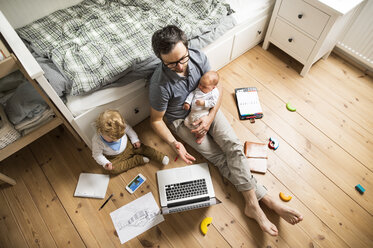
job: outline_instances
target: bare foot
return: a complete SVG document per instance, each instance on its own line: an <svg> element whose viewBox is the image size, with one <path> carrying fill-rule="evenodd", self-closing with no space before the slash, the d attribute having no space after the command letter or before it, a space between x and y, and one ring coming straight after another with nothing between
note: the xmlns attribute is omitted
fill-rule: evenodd
<svg viewBox="0 0 373 248"><path fill-rule="evenodd" d="M291 224L296 224L303 220L303 217L300 212L284 204L279 202L275 202L272 209L278 214L285 220Z"/></svg>
<svg viewBox="0 0 373 248"><path fill-rule="evenodd" d="M246 216L247 216L250 218L255 219L263 231L268 233L273 236L277 236L278 235L278 231L276 226L268 220L268 219L265 214L262 210L259 205L255 206L247 204L246 204L244 212Z"/></svg>
<svg viewBox="0 0 373 248"><path fill-rule="evenodd" d="M303 220L303 217L300 212L278 201L273 200L272 198L267 195L263 197L262 202L277 213L278 215L291 224L296 224Z"/></svg>

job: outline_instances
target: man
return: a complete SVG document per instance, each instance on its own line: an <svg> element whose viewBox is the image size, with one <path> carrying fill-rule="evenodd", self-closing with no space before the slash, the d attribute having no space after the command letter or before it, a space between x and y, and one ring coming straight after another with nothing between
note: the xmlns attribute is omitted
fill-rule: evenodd
<svg viewBox="0 0 373 248"><path fill-rule="evenodd" d="M196 159L189 154L181 142L177 141L171 132L171 130L178 136L199 152L208 160L218 168L221 174L229 180L243 196L245 201L244 214L256 220L260 226L262 230L274 236L278 235L277 227L269 221L258 203L260 201L272 209L284 219L293 225L304 219L299 212L270 197L264 187L257 182L250 172L247 160L243 153L243 148L235 133L223 114L219 109L221 104L222 93L215 107L210 110L209 115L204 116L193 124L199 126L193 130L188 129L183 122L188 113L183 107L184 102L189 93L197 87L199 80L203 74L211 69L206 56L198 50L188 48L187 36L178 27L170 25L155 32L152 38L152 44L155 54L162 61L156 69L151 79L150 84L151 124L156 133L171 146L186 163L191 164ZM202 142L198 139L206 133L208 134ZM218 85L219 91L222 92L222 86ZM167 125L162 117L166 117Z"/></svg>

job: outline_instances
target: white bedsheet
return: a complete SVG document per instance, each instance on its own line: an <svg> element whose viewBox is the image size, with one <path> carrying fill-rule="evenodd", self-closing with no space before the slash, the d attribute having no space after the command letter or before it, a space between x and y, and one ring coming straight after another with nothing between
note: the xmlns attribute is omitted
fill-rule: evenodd
<svg viewBox="0 0 373 248"><path fill-rule="evenodd" d="M100 106L120 99L142 87L145 87L146 83L144 79L141 79L120 87L113 87L100 90L94 92L90 94L82 96L74 96L68 95L66 105L72 113L74 117L76 117L92 108Z"/></svg>
<svg viewBox="0 0 373 248"><path fill-rule="evenodd" d="M273 6L275 0L227 0L227 3L229 3L231 7L235 12L236 13L232 14L238 25L258 15L265 10L266 10Z"/></svg>

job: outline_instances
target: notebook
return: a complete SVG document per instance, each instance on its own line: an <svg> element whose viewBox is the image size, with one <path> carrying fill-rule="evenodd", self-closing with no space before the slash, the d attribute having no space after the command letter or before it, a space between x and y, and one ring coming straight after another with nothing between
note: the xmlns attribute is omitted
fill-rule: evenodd
<svg viewBox="0 0 373 248"><path fill-rule="evenodd" d="M215 196L215 195L209 170L207 163L201 163L188 166L157 171L158 186L162 211L162 214L166 214L180 212L210 206L221 203Z"/></svg>
<svg viewBox="0 0 373 248"><path fill-rule="evenodd" d="M260 104L258 95L256 87L247 87L245 88L236 88L235 91L236 101L238 109L239 114L239 118L242 120L247 119L258 119L263 117L263 112Z"/></svg>
<svg viewBox="0 0 373 248"><path fill-rule="evenodd" d="M74 196L80 197L84 197L97 198L103 199L105 196L109 181L109 175L100 174L86 173L81 173L79 177L78 183L75 191Z"/></svg>
<svg viewBox="0 0 373 248"><path fill-rule="evenodd" d="M246 157L249 158L265 158L265 159L269 156L267 155L268 147L265 143L260 143L245 141L244 146L244 152Z"/></svg>
<svg viewBox="0 0 373 248"><path fill-rule="evenodd" d="M244 153L248 160L248 163L252 172L262 173L266 173L267 167L267 155L268 147L266 144L246 141L244 145Z"/></svg>
<svg viewBox="0 0 373 248"><path fill-rule="evenodd" d="M251 173L252 172L261 173L265 174L267 170L267 159L263 158L247 158Z"/></svg>

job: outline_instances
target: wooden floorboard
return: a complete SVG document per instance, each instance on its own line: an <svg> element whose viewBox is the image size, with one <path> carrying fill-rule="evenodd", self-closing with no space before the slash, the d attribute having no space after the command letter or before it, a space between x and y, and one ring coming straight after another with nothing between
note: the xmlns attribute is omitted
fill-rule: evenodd
<svg viewBox="0 0 373 248"><path fill-rule="evenodd" d="M372 102L364 102L365 98L354 92L344 92L339 95L335 92L341 88L339 82L331 80L330 73L323 68L323 70L317 70L321 65L315 66L316 74L302 80L297 80L298 75L291 69L286 68L286 63L278 60L275 64L281 69L289 71L287 77L279 76L269 84L272 92L284 100L292 102L298 106L298 112L309 121L343 148L363 164L366 164L371 171L373 166L368 162L373 160L373 154L371 151L373 148L373 134L367 130L373 130L373 126L362 125L358 120L364 119L367 121L373 121L368 117L373 115ZM271 62L274 57L271 53L263 53L263 49L255 49L259 54L252 53L251 56L246 56L247 61L253 60L253 56L266 56ZM355 103L356 107L349 107L350 98L361 99ZM356 112L360 115L358 119L352 117ZM264 64L259 59L258 63L262 69ZM339 101L335 97L344 98ZM344 135L339 134L342 130ZM352 81L348 79L344 81ZM262 80L260 82L267 82Z"/></svg>
<svg viewBox="0 0 373 248"><path fill-rule="evenodd" d="M27 188L34 202L36 207L58 247L85 247L78 233L72 224L68 214L66 212L45 175L31 153L30 149L24 149L15 157L11 158L12 164L12 170L9 170L9 175L12 175L18 181L22 181ZM8 170L4 172L8 174Z"/></svg>
<svg viewBox="0 0 373 248"><path fill-rule="evenodd" d="M258 86L263 93L261 96L262 104L272 110L267 115L272 113L274 118L264 118L263 121L272 122L268 124L281 138L285 140L318 169L340 187L371 214L373 205L371 200L372 194L368 194L361 197L354 188L356 184L361 183L365 184L367 188L371 187L373 173L367 169L368 165L364 165L352 157L349 153L345 152L342 147L345 144L334 141L332 136L329 137L322 132L318 126L312 125L313 119L306 119L301 116L304 112L310 111L310 107L299 108L295 114L286 110L285 106L286 102L286 97L280 98L276 96L276 89L272 92L272 85L282 81L282 77L277 75L284 72L284 68L276 68L269 58L259 67L260 59L254 62L246 60L248 64L243 65L240 60L249 55L247 54L233 63L239 63L246 68L255 67L256 77L265 74L272 79L250 81L252 77L246 78L247 83L251 83ZM242 74L230 82L234 82L240 79L237 78L243 77ZM341 130L338 135L344 136L346 134ZM265 86L266 82L272 82L270 86ZM288 76L284 82L292 80ZM328 115L320 118L328 119ZM260 48L256 47L253 52ZM235 69L237 75L238 69ZM297 106L295 102L294 106Z"/></svg>
<svg viewBox="0 0 373 248"><path fill-rule="evenodd" d="M330 215L335 209L329 205L327 201L313 190L314 179L308 182L302 180L303 174L298 175L292 171L293 165L300 165L288 163L287 158L292 151L292 148L287 144L285 140L280 139L281 153L286 152L285 156L277 155L280 150L279 148L274 154L270 154L270 158L268 162L270 171L274 170L278 173L273 174L280 179L282 183L288 187L288 192L291 192L297 196L304 204L303 208L306 206L313 206L311 208L316 215L324 217L333 217L328 219L329 223L331 222L335 228L350 230L350 226L343 216L335 213L331 216ZM267 126L261 124L261 121L257 121L254 125L246 122L247 126L255 126L252 128L256 130L256 126L260 126L259 137L260 137L259 141L263 141L269 137L278 137L278 134L272 130ZM357 235L352 231L347 238L351 239ZM316 237L320 235L325 237L326 236L316 232L311 236ZM322 181L324 176L320 173L318 180ZM359 238L354 238L353 243L359 243ZM301 188L295 187L298 184L302 185ZM343 222L345 226L344 227L338 225ZM281 156L282 162L280 159L276 159L277 156ZM274 122L279 123L278 119L274 119ZM268 114L270 110L263 110ZM279 193L281 189L277 189L276 192ZM310 226L316 226L313 222ZM271 116L267 116L267 118L274 118ZM231 105L234 106L233 99ZM305 160L302 156L300 160ZM243 130L240 134L243 136ZM306 160L301 162L305 164ZM307 169L302 167L303 171ZM249 138L249 140L253 140L253 138ZM309 170L314 169L310 167ZM321 229L314 229L315 231Z"/></svg>
<svg viewBox="0 0 373 248"><path fill-rule="evenodd" d="M17 184L12 187L5 188L3 192L7 201L24 237L25 237L29 247L57 247L57 243L55 241L51 232L42 216L42 211L39 211L38 207L31 194L27 186L21 177L23 171L16 170L18 166L23 164L22 162L26 161L29 163L33 163L32 158L29 154L24 153L27 148L20 151L17 155L13 156L8 160L12 166L6 166L4 172L16 180Z"/></svg>
<svg viewBox="0 0 373 248"><path fill-rule="evenodd" d="M91 152L84 143L79 143L63 128L56 129L0 163L0 171L16 180L16 186L1 185L0 190L0 247L210 247L373 247L373 151L373 79L332 53L327 60L318 61L304 78L299 75L302 66L280 50L271 45L267 52L258 45L219 71L224 96L221 109L242 141L268 142L269 137L274 136L280 140L280 147L275 151L269 151L268 168L266 175L256 174L258 181L267 187L271 196L278 198L279 191L294 196L287 204L300 210L304 216L304 221L294 227L281 219L272 211L264 207L264 211L279 230L279 237L272 237L262 232L256 222L243 215L244 202L241 194L225 179L213 165L209 164L216 196L222 201L221 205L165 216L165 221L121 246L109 214L120 207L145 194L151 192L159 205L156 175L156 170L185 166L182 160L173 161L177 154L152 131L148 118L134 128L144 143L166 153L170 158L170 165L164 166L153 162L133 169L118 176L111 176L107 194L115 195L102 210L98 210L104 200L73 197L80 172L105 173L91 157ZM260 101L264 111L264 118L253 123L239 120L233 92L236 87L254 86L258 88ZM132 195L125 190L125 185L140 172L147 178L146 183ZM205 237L199 230L199 224L207 215L214 218ZM198 163L208 162L187 145L188 150L196 157ZM367 190L362 196L353 187L360 183ZM297 112L289 112L285 106L288 101L297 108Z"/></svg>
<svg viewBox="0 0 373 248"><path fill-rule="evenodd" d="M0 192L0 217L1 215L0 222L0 247L10 247L19 248L28 247L28 245L21 230L16 221L11 209L8 204L3 192Z"/></svg>

